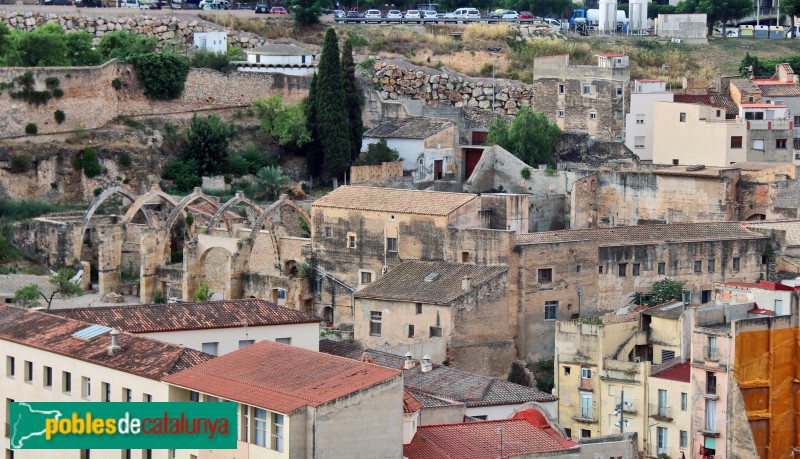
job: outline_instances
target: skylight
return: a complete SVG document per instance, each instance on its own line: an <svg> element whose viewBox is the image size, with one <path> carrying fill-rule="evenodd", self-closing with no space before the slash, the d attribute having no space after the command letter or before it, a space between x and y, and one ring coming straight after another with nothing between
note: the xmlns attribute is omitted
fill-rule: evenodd
<svg viewBox="0 0 800 459"><path fill-rule="evenodd" d="M88 340L103 334L111 331L112 328L100 325L92 325L73 333L72 336L80 339Z"/></svg>
<svg viewBox="0 0 800 459"><path fill-rule="evenodd" d="M439 277L439 273L435 272L432 272L425 277L424 281L427 282L432 282L438 278Z"/></svg>

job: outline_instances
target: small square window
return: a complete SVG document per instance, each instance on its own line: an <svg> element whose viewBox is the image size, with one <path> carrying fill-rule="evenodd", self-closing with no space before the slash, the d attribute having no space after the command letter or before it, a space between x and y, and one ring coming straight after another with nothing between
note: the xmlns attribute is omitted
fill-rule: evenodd
<svg viewBox="0 0 800 459"><path fill-rule="evenodd" d="M541 283L547 283L552 282L552 268L541 268L543 269L538 269L538 282Z"/></svg>
<svg viewBox="0 0 800 459"><path fill-rule="evenodd" d="M571 367L567 366L565 366L563 367L564 375L567 376L571 374Z"/></svg>
<svg viewBox="0 0 800 459"><path fill-rule="evenodd" d="M623 87L618 87L620 88L616 88L616 95L619 96L623 95Z"/></svg>
<svg viewBox="0 0 800 459"><path fill-rule="evenodd" d="M587 429L581 429L581 438L591 438L591 430Z"/></svg>
<svg viewBox="0 0 800 459"><path fill-rule="evenodd" d="M330 227L325 227L325 237L328 239L332 238L332 228Z"/></svg>
<svg viewBox="0 0 800 459"><path fill-rule="evenodd" d="M603 274L603 267L604 266L600 265L598 267L598 272L599 274Z"/></svg>
<svg viewBox="0 0 800 459"><path fill-rule="evenodd" d="M558 118L564 118L565 114L564 110L558 110Z"/></svg>
<svg viewBox="0 0 800 459"><path fill-rule="evenodd" d="M415 326L412 324L408 324L407 329L407 337L409 338L413 338L415 334Z"/></svg>
<svg viewBox="0 0 800 459"><path fill-rule="evenodd" d="M716 117L719 118L721 117L721 110L716 110Z"/></svg>
<svg viewBox="0 0 800 459"><path fill-rule="evenodd" d="M632 275L635 276L639 276L640 274L640 264L638 263L633 263L632 266Z"/></svg>
<svg viewBox="0 0 800 459"><path fill-rule="evenodd" d="M382 326L382 312L378 311L371 311L370 316L370 336L381 336Z"/></svg>
<svg viewBox="0 0 800 459"><path fill-rule="evenodd" d="M143 402L152 402L152 396L151 394L143 393Z"/></svg>
<svg viewBox="0 0 800 459"><path fill-rule="evenodd" d="M618 265L618 276L621 277L626 277L627 273L627 263L621 263L619 264Z"/></svg>
<svg viewBox="0 0 800 459"><path fill-rule="evenodd" d="M416 303L416 313L417 315L421 315L422 313L422 303Z"/></svg>
<svg viewBox="0 0 800 459"><path fill-rule="evenodd" d="M52 384L53 380L52 375L52 368L48 366L44 366L43 377L43 386L48 389L52 388Z"/></svg>
<svg viewBox="0 0 800 459"><path fill-rule="evenodd" d="M387 252L397 253L397 238L394 238L390 237L386 239Z"/></svg>
<svg viewBox="0 0 800 459"><path fill-rule="evenodd" d="M598 115L594 112L590 112L590 119L592 120L596 120L597 116Z"/></svg>
<svg viewBox="0 0 800 459"><path fill-rule="evenodd" d="M743 138L742 136L731 136L730 141L730 148L733 149L740 149L742 148Z"/></svg>
<svg viewBox="0 0 800 459"><path fill-rule="evenodd" d="M582 87L582 94L585 95L590 95L591 93L591 85L587 83L584 83Z"/></svg>
<svg viewBox="0 0 800 459"><path fill-rule="evenodd" d="M430 336L431 338L438 337L442 337L442 328L440 327L432 327L434 326L430 327Z"/></svg>
<svg viewBox="0 0 800 459"><path fill-rule="evenodd" d="M787 147L787 139L776 139L776 149L786 149Z"/></svg>
<svg viewBox="0 0 800 459"><path fill-rule="evenodd" d="M544 321L554 321L558 319L558 309L559 301L546 301L545 304L545 316Z"/></svg>
<svg viewBox="0 0 800 459"><path fill-rule="evenodd" d="M576 265L576 273L581 273L582 271L582 265L578 264L580 265Z"/></svg>
<svg viewBox="0 0 800 459"><path fill-rule="evenodd" d="M253 344L254 344L255 340L251 339L247 339L249 340L239 340L238 344L238 348L241 349Z"/></svg>
<svg viewBox="0 0 800 459"><path fill-rule="evenodd" d="M189 398L191 402L199 402L200 400L200 395L198 392L194 391L190 391Z"/></svg>
<svg viewBox="0 0 800 459"><path fill-rule="evenodd" d="M276 338L275 342L280 344L291 345L291 337L286 337L282 338Z"/></svg>
<svg viewBox="0 0 800 459"><path fill-rule="evenodd" d="M736 257L735 256L732 260L732 269L736 271L738 271L740 268L740 258Z"/></svg>
<svg viewBox="0 0 800 459"><path fill-rule="evenodd" d="M7 377L14 378L15 374L15 358L11 356L7 356L6 359L6 373Z"/></svg>
<svg viewBox="0 0 800 459"><path fill-rule="evenodd" d="M680 112L679 115L679 122L686 122L686 113L684 112Z"/></svg>
<svg viewBox="0 0 800 459"><path fill-rule="evenodd" d="M694 261L694 272L697 273L701 273L702 271L702 261L698 260Z"/></svg>
<svg viewBox="0 0 800 459"><path fill-rule="evenodd" d="M763 150L764 148L764 140L762 139L754 139L752 148L755 150Z"/></svg>
<svg viewBox="0 0 800 459"><path fill-rule="evenodd" d="M70 394L71 392L71 373L69 372L64 371L63 373L62 371L62 392L66 394Z"/></svg>
<svg viewBox="0 0 800 459"><path fill-rule="evenodd" d="M645 115L643 114L637 114L636 116L635 123L638 124L644 124L645 122Z"/></svg>
<svg viewBox="0 0 800 459"><path fill-rule="evenodd" d="M564 428L565 436L567 439L571 439L571 429L569 428Z"/></svg>
<svg viewBox="0 0 800 459"><path fill-rule="evenodd" d="M469 263L470 261L470 253L466 251L465 251L461 253L462 263Z"/></svg>
<svg viewBox="0 0 800 459"><path fill-rule="evenodd" d="M559 94L563 95L565 92L565 85L563 84L559 84L558 86L558 90Z"/></svg>
<svg viewBox="0 0 800 459"><path fill-rule="evenodd" d="M581 368L581 378L584 379L591 379L591 369L589 368Z"/></svg>
<svg viewBox="0 0 800 459"><path fill-rule="evenodd" d="M33 379L33 363L29 361L24 361L24 381L28 383L31 383Z"/></svg>
<svg viewBox="0 0 800 459"><path fill-rule="evenodd" d="M619 120L623 119L624 115L625 114L621 111L615 111L614 114L615 119Z"/></svg>
<svg viewBox="0 0 800 459"><path fill-rule="evenodd" d="M672 162L673 165L679 165L679 159L673 159Z"/></svg>
<svg viewBox="0 0 800 459"><path fill-rule="evenodd" d="M665 275L665 262L659 262L658 265L658 275Z"/></svg>
<svg viewBox="0 0 800 459"><path fill-rule="evenodd" d="M351 249L355 249L356 247L356 236L354 235L349 235L348 238L348 248Z"/></svg>
<svg viewBox="0 0 800 459"><path fill-rule="evenodd" d="M748 98L748 102L752 103L753 101L754 103L755 99L753 96L749 96Z"/></svg>
<svg viewBox="0 0 800 459"><path fill-rule="evenodd" d="M710 259L707 261L708 265L708 272L712 273L715 272L715 259Z"/></svg>
<svg viewBox="0 0 800 459"><path fill-rule="evenodd" d="M634 139L634 148L640 149L645 148L645 136L635 136Z"/></svg>
<svg viewBox="0 0 800 459"><path fill-rule="evenodd" d="M360 278L361 284L368 284L372 282L372 273L368 272L363 272L363 270L360 274Z"/></svg>

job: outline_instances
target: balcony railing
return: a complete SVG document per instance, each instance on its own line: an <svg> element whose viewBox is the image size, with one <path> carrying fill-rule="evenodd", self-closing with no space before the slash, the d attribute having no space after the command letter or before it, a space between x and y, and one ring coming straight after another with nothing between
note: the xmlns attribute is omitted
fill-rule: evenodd
<svg viewBox="0 0 800 459"><path fill-rule="evenodd" d="M649 416L655 419L668 421L673 419L673 412L671 406L666 406L655 404L649 404Z"/></svg>
<svg viewBox="0 0 800 459"><path fill-rule="evenodd" d="M704 356L705 360L710 361L718 361L719 359L719 348L706 346L705 348L704 346Z"/></svg>
<svg viewBox="0 0 800 459"><path fill-rule="evenodd" d="M765 120L746 120L748 130L787 130L792 129L792 120L784 118L779 119Z"/></svg>

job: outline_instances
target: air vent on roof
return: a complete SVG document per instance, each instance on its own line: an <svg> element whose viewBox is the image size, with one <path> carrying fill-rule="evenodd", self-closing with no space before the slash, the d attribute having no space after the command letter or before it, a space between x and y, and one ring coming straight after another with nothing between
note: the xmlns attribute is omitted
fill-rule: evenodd
<svg viewBox="0 0 800 459"><path fill-rule="evenodd" d="M427 282L432 282L438 278L439 277L439 273L435 272L432 272L425 277L424 281Z"/></svg>
<svg viewBox="0 0 800 459"><path fill-rule="evenodd" d="M697 171L705 169L705 165L693 165L691 166L687 166L686 169L688 171Z"/></svg>
<svg viewBox="0 0 800 459"><path fill-rule="evenodd" d="M75 332L72 336L80 339L88 340L108 332L112 330L111 328L105 326L99 325L92 325L88 327Z"/></svg>

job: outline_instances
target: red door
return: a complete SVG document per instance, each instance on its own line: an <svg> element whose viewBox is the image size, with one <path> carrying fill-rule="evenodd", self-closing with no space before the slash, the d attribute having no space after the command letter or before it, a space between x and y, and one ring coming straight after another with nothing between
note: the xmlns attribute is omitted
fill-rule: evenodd
<svg viewBox="0 0 800 459"><path fill-rule="evenodd" d="M482 155L484 149L474 148L464 148L465 156L465 175L464 180L468 180L474 170Z"/></svg>

